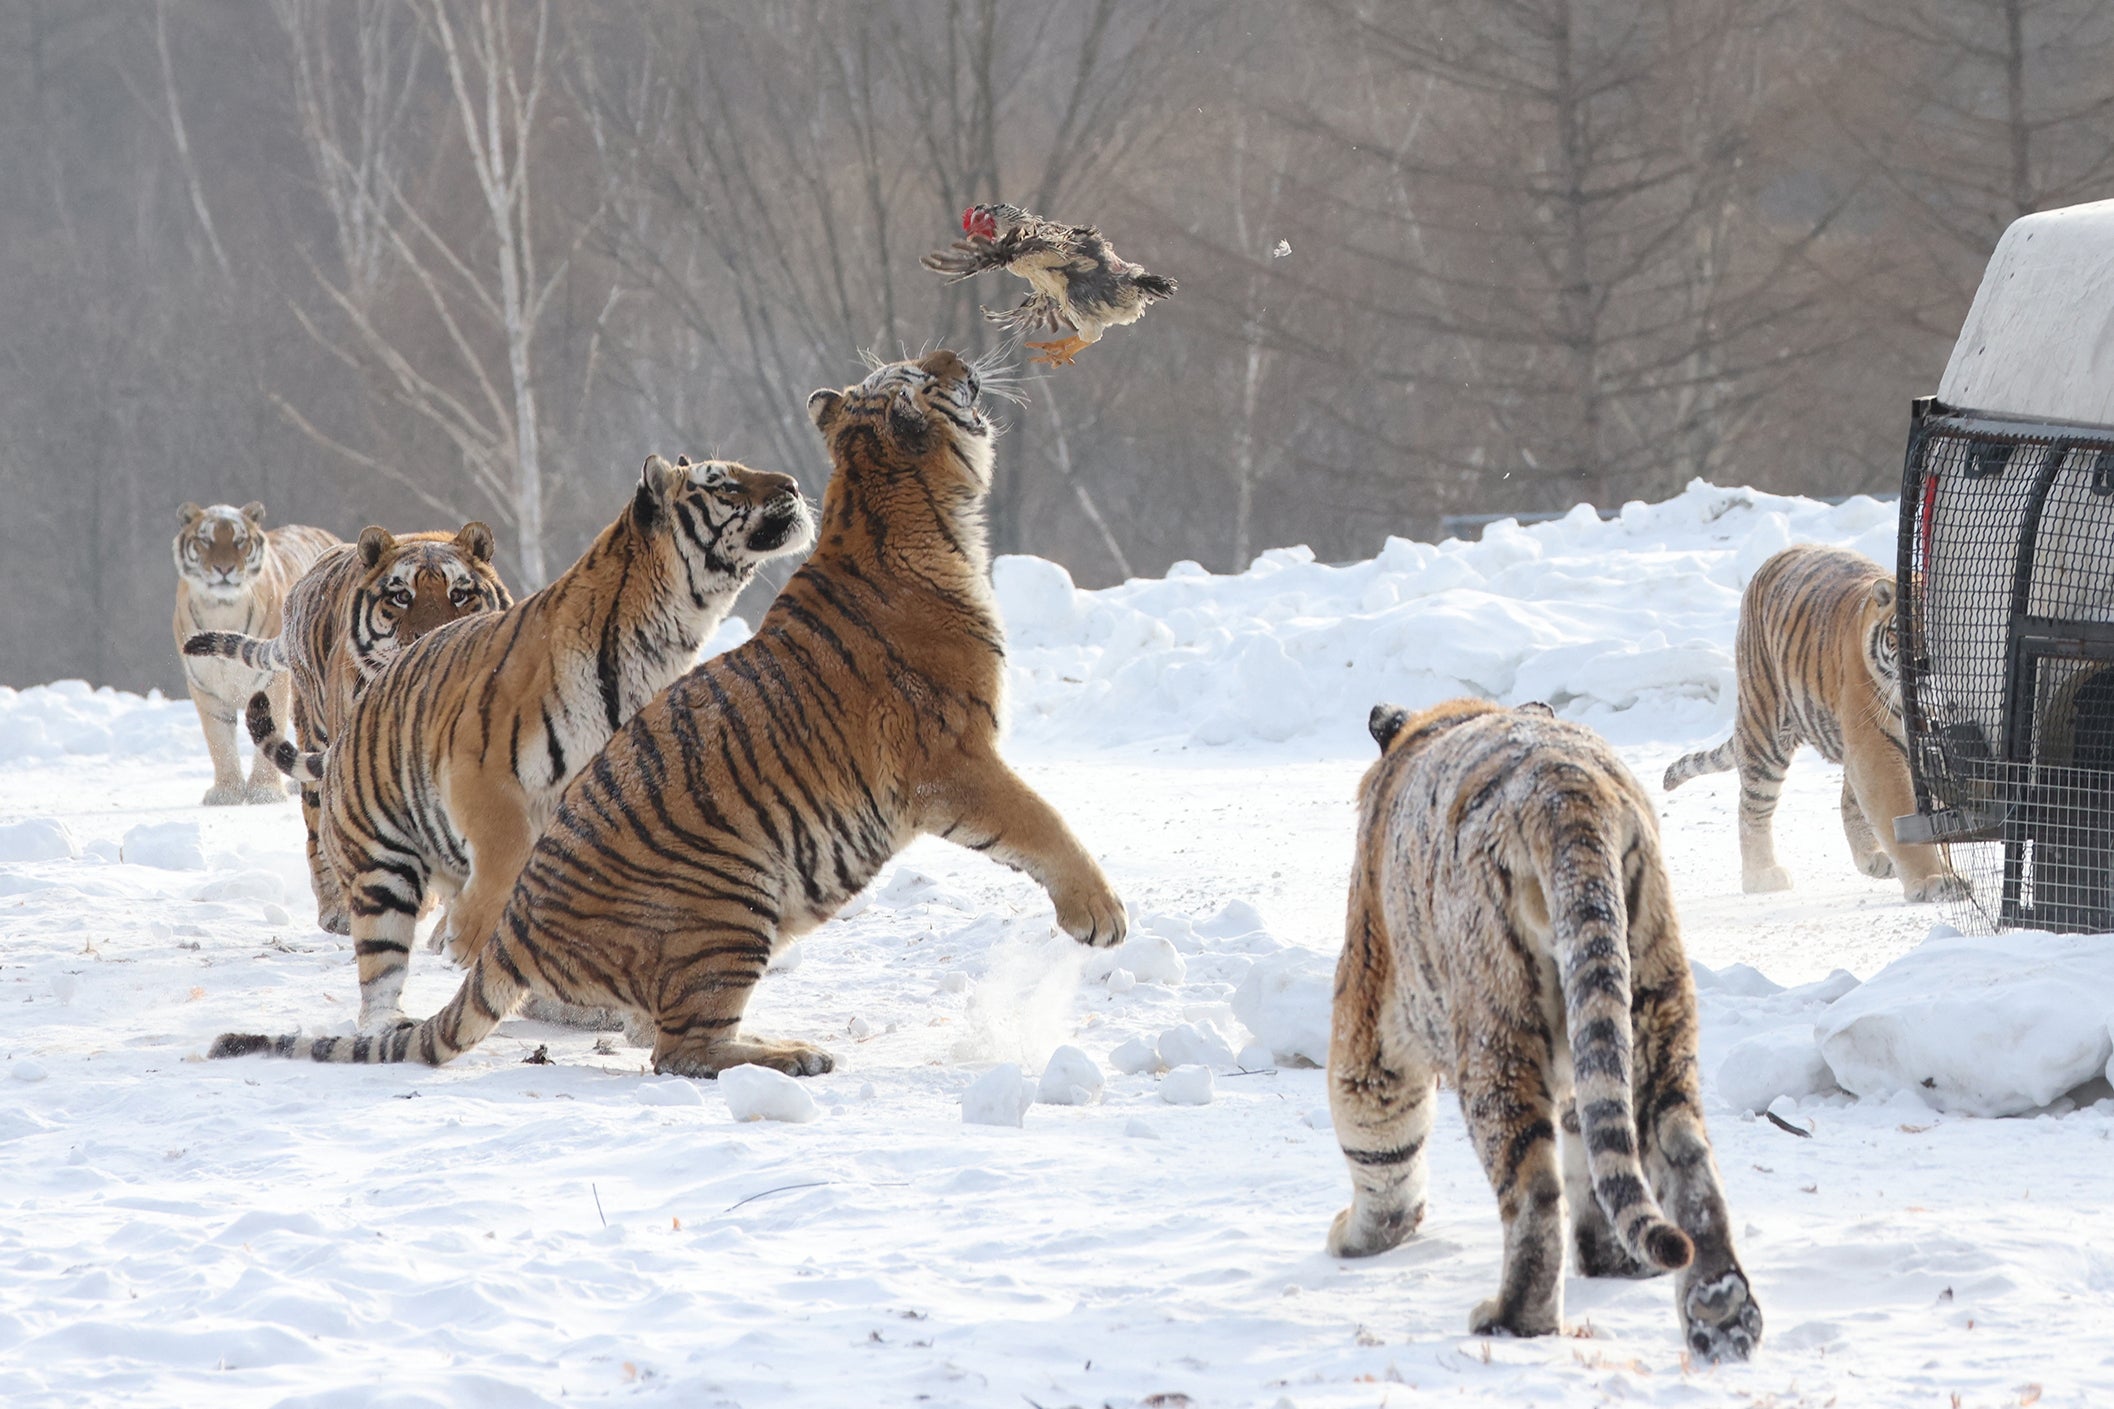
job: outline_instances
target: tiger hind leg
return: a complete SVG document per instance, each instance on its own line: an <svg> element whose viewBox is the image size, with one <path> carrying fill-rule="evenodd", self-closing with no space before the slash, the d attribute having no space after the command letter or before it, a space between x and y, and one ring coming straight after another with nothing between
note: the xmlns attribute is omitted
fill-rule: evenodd
<svg viewBox="0 0 2114 1409"><path fill-rule="evenodd" d="M347 935L351 934L351 921L344 894L335 869L323 857L321 845L322 806L319 785L309 784L300 787L300 800L307 837L307 852L313 891L316 899L318 927L328 933Z"/></svg>
<svg viewBox="0 0 2114 1409"><path fill-rule="evenodd" d="M1687 1348L1704 1362L1748 1359L1761 1339L1763 1323L1759 1305L1732 1246L1730 1217L1701 1118L1691 1103L1668 1107L1654 1124L1644 1154L1646 1172L1668 1216L1690 1236L1695 1250L1690 1264L1675 1274L1676 1306Z"/></svg>
<svg viewBox="0 0 2114 1409"><path fill-rule="evenodd" d="M819 1075L834 1069L834 1057L816 1045L794 1040L770 1040L740 1035L739 1028L748 998L768 965L774 931L760 931L754 917L745 922L729 918L722 926L668 937L663 943L653 1014L653 1067L658 1072L711 1079L727 1068L747 1064L762 1065L795 1077ZM582 992L565 995L583 1006L594 1006L597 994Z"/></svg>
<svg viewBox="0 0 2114 1409"><path fill-rule="evenodd" d="M1551 1093L1554 1064L1530 1032L1499 1022L1480 1035L1481 1051L1460 1073L1460 1096L1469 1131L1498 1200L1504 1231L1503 1269L1498 1294L1478 1304L1469 1318L1471 1334L1550 1335L1561 1330L1565 1245L1563 1172L1556 1139L1556 1107Z"/></svg>
<svg viewBox="0 0 2114 1409"><path fill-rule="evenodd" d="M1328 1231L1326 1247L1336 1257L1367 1257L1395 1247L1414 1233L1426 1213L1426 1148L1433 1122L1437 1071L1409 1039L1403 1010L1388 967L1357 965L1360 982L1343 988L1336 1001L1329 1058L1328 1093L1333 1127L1351 1177L1353 1202L1337 1214Z"/></svg>
<svg viewBox="0 0 2114 1409"><path fill-rule="evenodd" d="M1561 1122L1564 1185L1571 1232L1571 1244L1579 1273L1584 1276L1640 1279L1660 1275L1659 1271L1636 1258L1625 1248L1601 1208L1592 1183L1588 1153L1576 1109L1567 1100Z"/></svg>
<svg viewBox="0 0 2114 1409"><path fill-rule="evenodd" d="M1749 894L1779 891L1791 888L1792 880L1788 871L1778 863L1774 850L1773 820L1793 746L1780 729L1757 728L1741 732L1738 763L1741 792L1738 811L1738 835L1741 857L1743 890Z"/></svg>

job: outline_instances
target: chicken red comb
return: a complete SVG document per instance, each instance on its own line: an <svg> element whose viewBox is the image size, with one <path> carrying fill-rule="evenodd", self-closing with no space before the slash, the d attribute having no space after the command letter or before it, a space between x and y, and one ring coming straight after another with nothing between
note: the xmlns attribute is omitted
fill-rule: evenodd
<svg viewBox="0 0 2114 1409"><path fill-rule="evenodd" d="M961 219L962 230L966 233L973 233L978 209L973 205L964 209Z"/></svg>

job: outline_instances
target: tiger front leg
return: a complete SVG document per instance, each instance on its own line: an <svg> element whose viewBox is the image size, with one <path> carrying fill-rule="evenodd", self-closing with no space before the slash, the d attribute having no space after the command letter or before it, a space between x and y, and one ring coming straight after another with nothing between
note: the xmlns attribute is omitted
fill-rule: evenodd
<svg viewBox="0 0 2114 1409"><path fill-rule="evenodd" d="M1882 851L1891 858L1891 873L1900 875L1905 897L1911 903L1964 899L1971 891L1966 881L1952 871L1942 847L1901 843L1893 840L1892 819L1915 811L1914 791L1906 763L1893 741L1874 730L1862 749L1845 754L1846 816L1852 799Z"/></svg>
<svg viewBox="0 0 2114 1409"><path fill-rule="evenodd" d="M190 690L213 765L214 781L201 800L205 806L241 805L247 792L238 749L236 712L193 684ZM272 766L260 757L266 767Z"/></svg>
<svg viewBox="0 0 2114 1409"><path fill-rule="evenodd" d="M1092 856L1088 854L1055 809L996 757L960 761L955 773L925 794L919 828L985 854L1032 877L1051 896L1060 928L1076 940L1094 947L1117 945L1128 931L1125 907Z"/></svg>
<svg viewBox="0 0 2114 1409"><path fill-rule="evenodd" d="M1883 847L1857 799L1846 769L1843 783L1840 807L1844 830L1855 864L1862 873L1873 878L1892 878L1897 872L1892 858Z"/></svg>
<svg viewBox="0 0 2114 1409"><path fill-rule="evenodd" d="M313 890L317 904L317 924L324 932L344 935L351 934L351 918L336 870L323 857L320 838L322 811L320 785L311 784L300 787L300 800L307 837L307 851Z"/></svg>
<svg viewBox="0 0 2114 1409"><path fill-rule="evenodd" d="M419 909L426 889L426 870L416 855L393 853L364 857L350 869L346 889L351 915L351 931L360 991L359 1031L369 1033L388 1030L405 1022L400 1001Z"/></svg>

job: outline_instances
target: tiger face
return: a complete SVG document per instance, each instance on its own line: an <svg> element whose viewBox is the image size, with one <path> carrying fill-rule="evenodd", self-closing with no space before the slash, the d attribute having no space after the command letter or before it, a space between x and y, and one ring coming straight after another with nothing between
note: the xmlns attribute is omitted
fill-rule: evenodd
<svg viewBox="0 0 2114 1409"><path fill-rule="evenodd" d="M808 401L809 416L831 446L835 464L868 463L900 473L916 472L929 478L936 464L952 463L964 479L960 487L979 494L989 489L994 429L981 407L981 381L976 371L952 350L941 349L919 359L879 366L860 383L841 392L826 389L815 392Z"/></svg>
<svg viewBox="0 0 2114 1409"><path fill-rule="evenodd" d="M472 613L505 608L512 600L492 564L494 537L487 525L472 520L451 538L443 534L420 534L399 538L379 526L368 526L355 548L366 574L352 593L353 640L363 664L378 653L408 645L431 630Z"/></svg>
<svg viewBox="0 0 2114 1409"><path fill-rule="evenodd" d="M1883 578L1872 582L1861 605L1860 634L1864 662L1889 709L1898 716L1903 708L1899 675L1899 646L1895 583L1890 579Z"/></svg>
<svg viewBox="0 0 2114 1409"><path fill-rule="evenodd" d="M264 568L268 544L262 521L265 506L253 501L238 509L221 503L205 508L186 502L180 511L180 530L173 544L174 563L181 579L209 600L228 602L239 598Z"/></svg>
<svg viewBox="0 0 2114 1409"><path fill-rule="evenodd" d="M806 549L813 537L813 516L796 480L785 474L752 469L734 461L693 462L681 455L673 466L657 454L647 460L634 501L633 515L640 529L651 536L670 526L677 554L694 576L699 571L718 579L745 579L764 560Z"/></svg>

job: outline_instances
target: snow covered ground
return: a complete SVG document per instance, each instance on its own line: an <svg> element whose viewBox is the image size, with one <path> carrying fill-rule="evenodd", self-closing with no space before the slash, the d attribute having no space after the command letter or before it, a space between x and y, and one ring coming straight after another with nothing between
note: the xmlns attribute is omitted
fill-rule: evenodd
<svg viewBox="0 0 2114 1409"><path fill-rule="evenodd" d="M1937 1087L1852 1098L1834 1075L1929 1065L1976 1095L2009 1083L2031 1097L2106 1058L2109 970L2086 942L2004 937L2036 972L2008 986L1991 941L1924 940L1940 916L1850 868L1836 819L1836 772L1802 755L1778 816L1793 892L1740 894L1730 777L1700 780L1664 798L1665 840L1702 995L1712 1129L1768 1335L1749 1366L1685 1365L1666 1283L1568 1283L1568 1338L1490 1343L1464 1333L1499 1269L1496 1209L1453 1110L1442 1104L1425 1230L1380 1259L1337 1264L1320 1242L1347 1189L1318 1070L1293 1063L1323 1039L1368 706L1462 692L1549 699L1614 736L1641 778L1730 725L1730 641L1740 584L1776 545L1807 537L1887 551L1891 513L1700 488L1671 503L1440 546L1392 543L1377 561L1332 569L1284 551L1235 579L1188 572L1081 595L1046 564L1009 559L998 574L1016 649L1013 756L1103 859L1134 910L1134 939L1110 961L1050 937L1050 907L1027 880L937 842L920 843L757 992L754 1027L825 1041L839 1065L803 1093L652 1077L639 1050L519 1019L442 1071L195 1060L219 1030L347 1030L356 1005L348 943L313 929L296 807L198 808L210 775L189 706L73 689L0 690L0 1024L0 1404L509 1405L602 1399L676 1405L1127 1405L1182 1394L1199 1406L1550 1405L2073 1405L2114 1399L2108 1224L2114 1093L2088 1083L2025 1119L1975 1118ZM456 975L419 952L405 1006L437 1007ZM1021 1105L1061 1045L1085 1054L1063 1057L1048 1092L1087 1103ZM1769 1103L1804 1139L1748 1112Z"/></svg>

